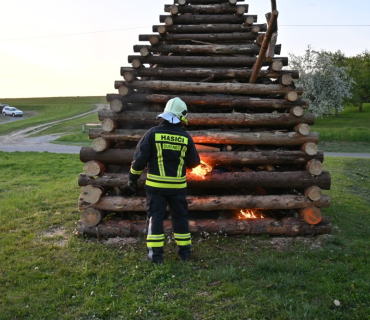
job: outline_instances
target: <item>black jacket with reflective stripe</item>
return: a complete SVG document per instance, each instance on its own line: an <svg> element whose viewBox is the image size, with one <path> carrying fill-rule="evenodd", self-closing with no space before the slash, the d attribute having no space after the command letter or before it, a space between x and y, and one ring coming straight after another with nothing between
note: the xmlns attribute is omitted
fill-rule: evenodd
<svg viewBox="0 0 370 320"><path fill-rule="evenodd" d="M148 171L146 187L153 191L152 188L157 189L177 190L186 188L186 168L194 168L200 164L200 159L191 136L178 125L174 125L165 121L159 125L148 130L139 142L136 149L130 172L130 179L135 180L139 178L145 167L148 167Z"/></svg>

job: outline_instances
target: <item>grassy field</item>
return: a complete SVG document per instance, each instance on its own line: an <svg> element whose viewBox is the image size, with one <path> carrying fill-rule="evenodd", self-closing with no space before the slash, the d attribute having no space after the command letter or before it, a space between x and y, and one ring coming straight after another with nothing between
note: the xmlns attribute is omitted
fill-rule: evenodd
<svg viewBox="0 0 370 320"><path fill-rule="evenodd" d="M14 99L2 99L1 102L18 108L22 110L26 119L15 121L9 121L9 118L0 115L0 135L6 134L13 131L21 129L71 117L93 110L96 104L106 103L105 97L59 97L57 98L36 98ZM42 135L58 133L74 133L81 132L83 123L98 122L97 113L95 114L68 121L63 122L41 132L37 135Z"/></svg>
<svg viewBox="0 0 370 320"><path fill-rule="evenodd" d="M325 193L332 195L331 208L322 211L332 218L333 234L310 238L230 237L213 234L204 234L193 238L194 253L190 264L181 264L177 259L173 240L165 246L165 266L152 266L146 259L144 238L132 239L136 243L105 244L103 240L81 237L74 232L80 215L77 209L77 200L80 190L76 182L83 165L75 155L40 153L0 153L0 319L248 319L370 319L370 279L369 256L370 226L369 196L370 160L346 158L330 158L324 161L324 168L332 173L332 190Z"/></svg>

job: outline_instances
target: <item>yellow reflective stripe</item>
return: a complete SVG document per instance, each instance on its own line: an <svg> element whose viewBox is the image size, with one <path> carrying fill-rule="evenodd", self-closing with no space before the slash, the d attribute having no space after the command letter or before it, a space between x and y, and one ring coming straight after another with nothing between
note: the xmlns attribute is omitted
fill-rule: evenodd
<svg viewBox="0 0 370 320"><path fill-rule="evenodd" d="M158 142L169 142L183 144L187 145L188 143L188 138L183 136L167 134L163 133L156 133L155 136L155 141Z"/></svg>
<svg viewBox="0 0 370 320"><path fill-rule="evenodd" d="M172 182L185 182L186 180L186 176L180 177L163 177L151 174L148 173L147 176L148 179L157 180L155 181Z"/></svg>
<svg viewBox="0 0 370 320"><path fill-rule="evenodd" d="M183 146L180 157L180 161L177 173L177 175L179 178L182 174L182 171L184 163L184 159L187 148L186 146Z"/></svg>
<svg viewBox="0 0 370 320"><path fill-rule="evenodd" d="M190 238L191 236L191 234L190 233L186 234L178 234L174 233L174 237L177 238Z"/></svg>
<svg viewBox="0 0 370 320"><path fill-rule="evenodd" d="M164 241L160 241L162 242L147 242L147 247L163 247L164 245Z"/></svg>
<svg viewBox="0 0 370 320"><path fill-rule="evenodd" d="M161 235L147 235L147 238L145 239L150 240L160 240L165 238L165 235L163 234Z"/></svg>
<svg viewBox="0 0 370 320"><path fill-rule="evenodd" d="M131 166L130 172L135 175L142 175L140 174L144 171L143 170L139 171L134 170Z"/></svg>
<svg viewBox="0 0 370 320"><path fill-rule="evenodd" d="M191 244L191 240L175 240L177 245L182 246L190 245Z"/></svg>
<svg viewBox="0 0 370 320"><path fill-rule="evenodd" d="M163 161L162 148L160 143L156 143L157 152L158 164L160 176L165 176L165 171Z"/></svg>
<svg viewBox="0 0 370 320"><path fill-rule="evenodd" d="M177 184L169 184L157 182L149 181L151 180L146 180L146 185L149 186L159 188L166 188L175 189L186 188L187 184L185 181L185 183Z"/></svg>

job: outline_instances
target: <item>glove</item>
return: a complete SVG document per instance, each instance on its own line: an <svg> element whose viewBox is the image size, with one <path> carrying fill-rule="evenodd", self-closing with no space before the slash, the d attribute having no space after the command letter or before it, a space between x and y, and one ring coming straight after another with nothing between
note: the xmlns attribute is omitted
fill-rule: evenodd
<svg viewBox="0 0 370 320"><path fill-rule="evenodd" d="M137 191L137 181L131 180L129 180L127 184L127 187L124 189L123 194L125 196L135 196Z"/></svg>

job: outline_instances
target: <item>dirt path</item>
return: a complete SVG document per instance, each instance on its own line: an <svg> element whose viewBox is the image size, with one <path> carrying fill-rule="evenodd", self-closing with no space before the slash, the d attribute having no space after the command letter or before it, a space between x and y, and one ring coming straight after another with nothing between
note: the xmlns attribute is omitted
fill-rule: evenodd
<svg viewBox="0 0 370 320"><path fill-rule="evenodd" d="M0 136L0 145L13 145L11 146L17 145L28 144L31 142L27 138L29 135L38 133L51 127L56 124L57 124L74 119L82 117L88 115L96 113L100 109L105 107L105 104L94 104L95 108L93 110L71 117L42 124L35 126L28 127L24 129L13 132L6 135ZM60 136L56 135L51 135L50 138L45 139L45 138L40 141L36 138L30 138L34 140L34 143L41 142L41 143L56 139Z"/></svg>

